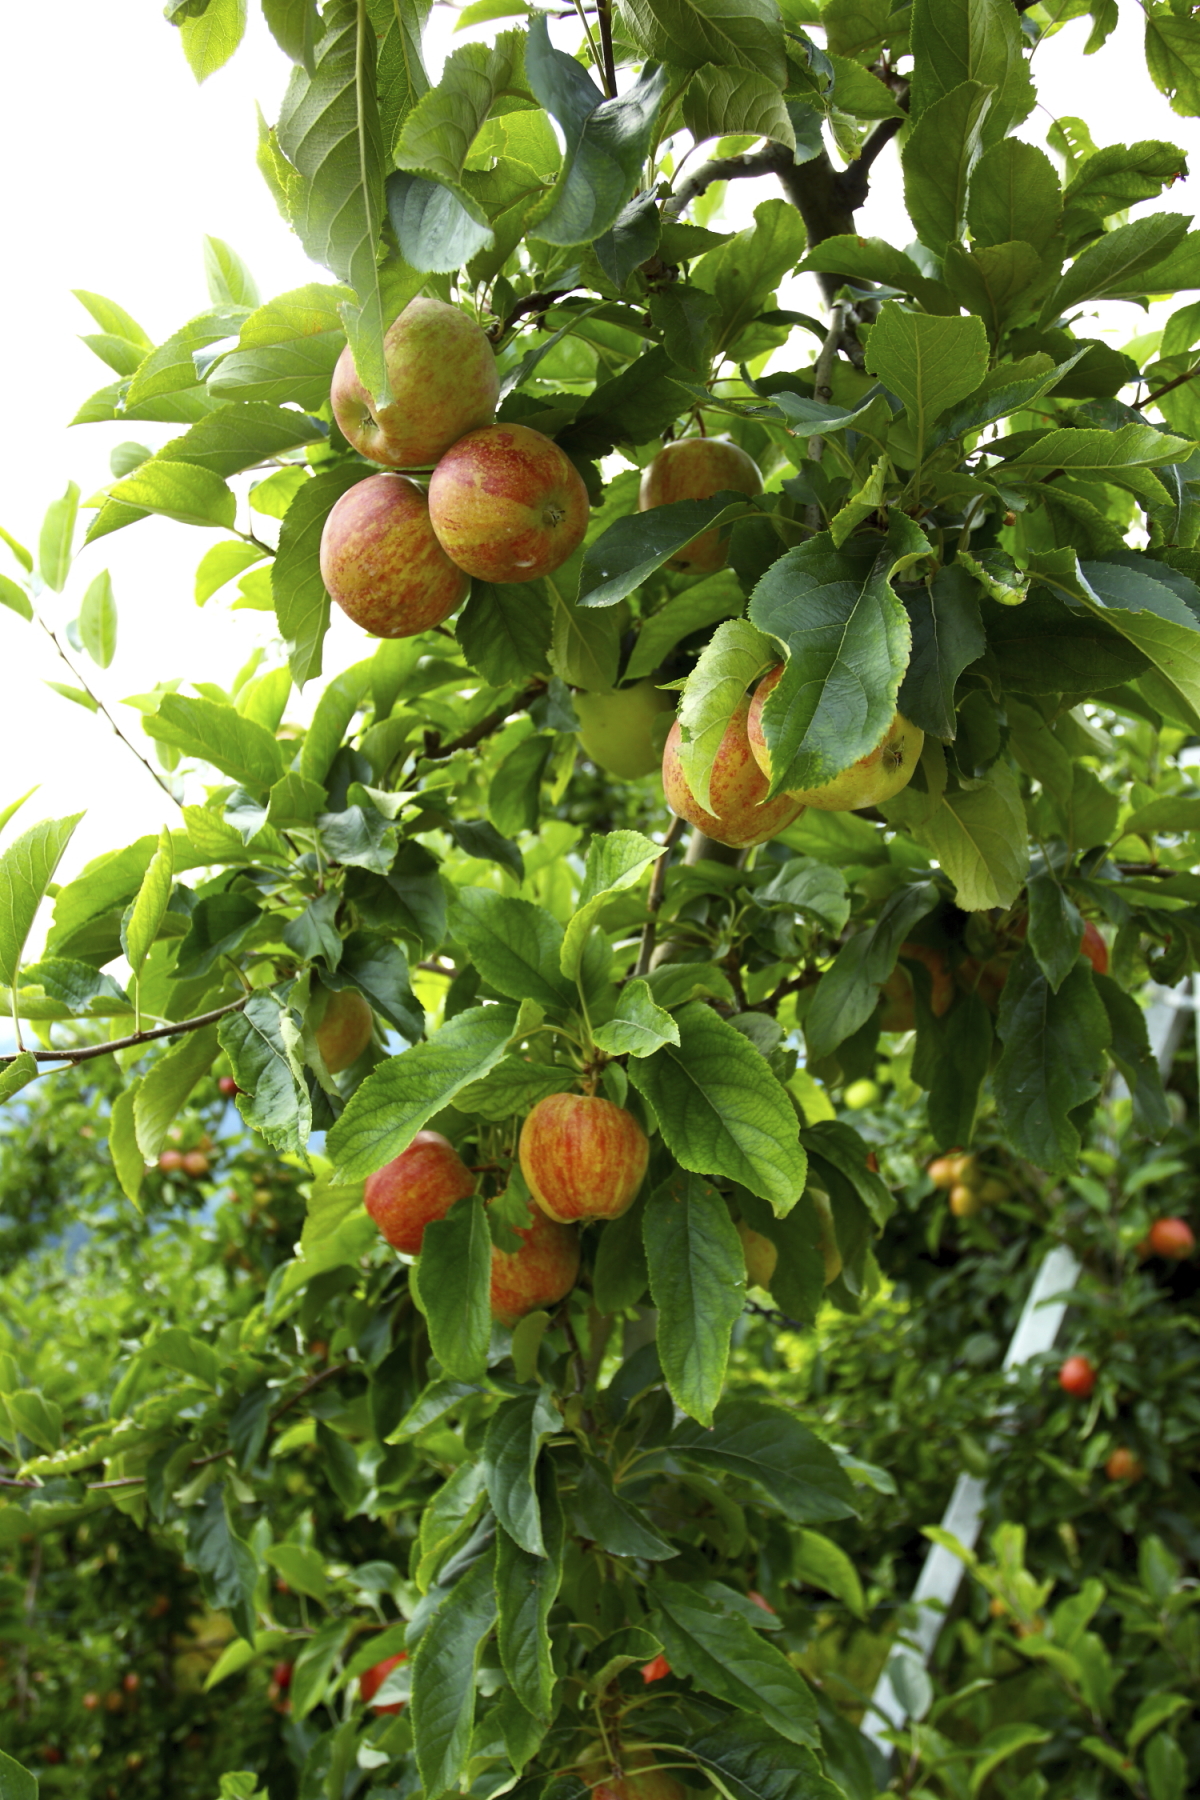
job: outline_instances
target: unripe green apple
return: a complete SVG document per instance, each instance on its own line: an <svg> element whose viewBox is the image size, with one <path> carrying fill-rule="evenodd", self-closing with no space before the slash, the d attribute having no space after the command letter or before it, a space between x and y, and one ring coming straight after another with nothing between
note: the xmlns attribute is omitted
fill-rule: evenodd
<svg viewBox="0 0 1200 1800"><path fill-rule="evenodd" d="M831 1204L828 1195L822 1190L811 1187L808 1191L817 1213L819 1232L818 1242L824 1265L824 1282L827 1287L840 1275L843 1265L843 1258L837 1239Z"/></svg>
<svg viewBox="0 0 1200 1800"><path fill-rule="evenodd" d="M744 1254L748 1284L768 1291L777 1266L778 1250L770 1238L754 1230L743 1220L738 1220L737 1227Z"/></svg>
<svg viewBox="0 0 1200 1800"><path fill-rule="evenodd" d="M341 355L334 373L330 400L337 423L348 441L366 458L398 469L432 466L461 436L493 421L499 394L499 375L494 352L484 332L462 310L438 300L419 296L407 305L384 335L384 354L391 399L379 408L359 379L349 346Z"/></svg>
<svg viewBox="0 0 1200 1800"><path fill-rule="evenodd" d="M907 785L920 758L924 740L923 732L897 712L876 748L830 780L811 788L787 790L794 798L819 810L854 810L886 803ZM764 773L771 775L771 760L762 727L762 708L780 679L785 665L779 664L759 682L749 708L748 735L753 755Z"/></svg>
<svg viewBox="0 0 1200 1800"><path fill-rule="evenodd" d="M459 568L480 579L499 584L532 582L553 571L569 558L585 536L589 515L589 497L581 476L559 446L543 434L519 424L500 424L473 431L458 440L439 462L429 482L429 508L433 529L444 551Z"/></svg>
<svg viewBox="0 0 1200 1800"><path fill-rule="evenodd" d="M682 738L678 720L672 725L664 749L662 769L665 796L671 809L713 840L737 848L760 844L777 835L802 814L803 804L787 794L766 802L768 782L751 754L746 727L748 705L744 699L731 717L714 759L710 781L711 812L702 807L688 786L680 758Z"/></svg>
<svg viewBox="0 0 1200 1800"><path fill-rule="evenodd" d="M511 1327L529 1312L555 1306L571 1292L580 1268L579 1228L560 1223L535 1206L530 1211L530 1226L516 1229L522 1244L516 1252L506 1252L493 1244L491 1254L490 1303L492 1315L499 1323Z"/></svg>
<svg viewBox="0 0 1200 1800"><path fill-rule="evenodd" d="M447 1139L435 1131L419 1131L404 1152L366 1179L363 1202L369 1215L374 1218L388 1244L408 1255L419 1254L426 1224L446 1216L454 1202L475 1192L475 1178Z"/></svg>
<svg viewBox="0 0 1200 1800"><path fill-rule="evenodd" d="M340 1073L351 1066L367 1048L372 1036L374 1022L372 1010L362 994L353 988L332 992L315 1033L316 1043L327 1070L332 1075Z"/></svg>
<svg viewBox="0 0 1200 1800"><path fill-rule="evenodd" d="M576 692L572 700L580 722L579 739L581 748L593 763L620 779L634 779L654 772L660 765L667 724L664 715L675 707L676 696L647 678L630 686L606 692Z"/></svg>
<svg viewBox="0 0 1200 1800"><path fill-rule="evenodd" d="M320 572L328 593L356 624L379 637L393 639L415 635L443 621L461 604L470 588L469 577L446 554L433 532L426 495L419 485L399 473L384 472L360 481L339 498L326 519L320 542Z"/></svg>
<svg viewBox="0 0 1200 1800"><path fill-rule="evenodd" d="M642 475L637 510L642 511L688 499L706 499L726 489L754 496L763 490L761 471L747 453L726 438L692 437L670 442L655 456ZM724 567L728 558L728 534L723 541L719 529L714 528L693 539L669 560L668 567L691 572L714 572Z"/></svg>
<svg viewBox="0 0 1200 1800"><path fill-rule="evenodd" d="M548 1216L561 1222L620 1216L632 1204L644 1178L649 1158L649 1141L634 1115L602 1097L566 1093L546 1096L534 1106L522 1125L518 1149L520 1166L533 1197Z"/></svg>

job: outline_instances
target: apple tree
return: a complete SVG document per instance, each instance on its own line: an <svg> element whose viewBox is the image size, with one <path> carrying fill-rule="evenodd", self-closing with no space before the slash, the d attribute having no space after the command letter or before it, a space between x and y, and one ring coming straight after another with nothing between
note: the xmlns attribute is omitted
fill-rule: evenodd
<svg viewBox="0 0 1200 1800"><path fill-rule="evenodd" d="M901 1056L939 1152L967 1152L983 1111L1013 1157L1068 1178L1110 1070L1125 1080L1145 1139L1170 1123L1137 992L1193 968L1200 939L1191 839L1198 808L1175 759L1200 724L1200 307L1186 302L1125 351L1095 333L1087 308L1200 287L1200 239L1174 211L1125 216L1187 173L1173 143L1098 146L1076 118L1036 145L1031 50L1088 8L922 0L908 8L785 0L599 0L572 20L485 0L461 18L499 24L427 75L415 0L263 0L292 78L258 160L287 223L331 277L263 302L241 257L209 240L210 304L158 346L115 300L83 294L111 378L77 415L163 438L120 442L79 553L88 585L68 625L79 491L51 506L33 555L14 535L0 600L104 668L113 658L116 606L98 546L151 514L223 533L199 558L193 596L275 613L279 641L220 688L165 669L128 741L162 785L170 822L55 885L76 819L37 823L0 853L0 969L18 1046L0 1065L0 1098L114 1058L108 1151L128 1205L143 1203L191 1097L223 1078L248 1132L305 1186L304 1226L252 1305L222 1323L153 1322L112 1368L102 1404L61 1413L11 1356L1 1369L13 1468L0 1521L10 1540L108 1503L178 1540L240 1635L229 1666L295 1649L290 1701L305 1795L463 1791L675 1800L685 1786L771 1800L873 1792L856 1735L802 1677L789 1636L791 1574L871 1477L819 1415L725 1377L749 1279L803 1329L826 1299L851 1316L879 1289L877 1246L896 1204L869 1144L827 1099ZM1177 113L1200 110L1200 26L1184 8L1146 8L1146 64ZM166 11L200 80L238 49L244 0L176 0ZM300 1435L318 1450L337 1508L320 1525L275 1481L271 1454ZM900 156L907 212L886 241L854 229L879 158ZM352 617L370 604L358 661L325 670L331 594ZM722 185L761 181L748 227L717 230ZM779 303L793 272L819 277L820 318ZM352 1536L377 1585L326 1574ZM316 1378L295 1351L318 1328L334 1359ZM1112 30L1116 8L1097 0L1084 53ZM35 962L26 952L44 898L53 918ZM78 662L69 697L102 708Z"/></svg>

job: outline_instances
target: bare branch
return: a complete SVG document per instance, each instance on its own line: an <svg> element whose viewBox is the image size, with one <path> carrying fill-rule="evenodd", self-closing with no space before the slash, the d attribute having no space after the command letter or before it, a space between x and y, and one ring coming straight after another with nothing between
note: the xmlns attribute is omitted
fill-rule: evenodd
<svg viewBox="0 0 1200 1800"><path fill-rule="evenodd" d="M487 715L473 727L446 744L441 743L439 734L435 731L426 731L423 753L427 760L444 758L460 750L472 748L501 727L505 721L516 713L526 710L539 697L546 692L548 684L544 678L536 677L522 690L510 700Z"/></svg>
<svg viewBox="0 0 1200 1800"><path fill-rule="evenodd" d="M192 1019L136 1032L116 1040L69 1050L41 1050L29 1052L39 1062L64 1063L72 1066L126 1049L150 1042L196 1031L244 1007L250 995L244 994L237 1000ZM0 1057L0 1069L18 1059L12 1055Z"/></svg>
<svg viewBox="0 0 1200 1800"><path fill-rule="evenodd" d="M667 872L672 850L686 828L686 821L678 816L673 822L664 840L664 854L657 860L647 901L647 923L644 927L634 977L644 977L649 970L655 946L658 914L662 906Z"/></svg>

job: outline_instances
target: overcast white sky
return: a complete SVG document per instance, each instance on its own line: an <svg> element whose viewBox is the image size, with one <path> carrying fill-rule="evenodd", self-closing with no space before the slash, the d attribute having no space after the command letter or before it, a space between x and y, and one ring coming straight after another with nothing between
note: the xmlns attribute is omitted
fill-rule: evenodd
<svg viewBox="0 0 1200 1800"><path fill-rule="evenodd" d="M0 297L6 353L6 436L0 523L32 548L45 506L74 478L86 497L108 480L111 445L131 436L156 447L177 429L149 424L67 427L81 400L111 377L76 335L95 328L69 291L80 286L117 299L157 341L207 304L201 256L204 234L225 238L251 266L264 297L326 274L313 269L279 217L255 166L255 99L273 119L290 68L263 28L253 0L248 41L228 66L198 88L159 8L142 0L58 0L51 46L41 8L11 9L5 25L6 91L0 115L0 164L8 173L6 236L9 273ZM44 679L70 680L33 628L0 607L5 765L0 807L38 780L42 789L8 828L7 839L35 819L88 808L63 871L177 817L170 803L100 721L45 688ZM230 612L219 596L200 612L191 600L194 565L219 534L148 519L85 550L66 594L43 601L57 627L74 615L86 585L101 568L110 568L120 611L119 654L107 673L88 666L88 678L138 739L140 717L119 700L172 675L227 682L253 646L272 633L269 615ZM1176 118L1145 76L1140 47L1140 8L1123 4L1119 29L1100 55L1080 57L1090 21L1076 21L1038 51L1035 63L1045 108L1021 134L1040 142L1053 113L1080 113L1101 143L1159 136L1184 145L1200 172L1197 122ZM898 168L891 152L877 165L874 194L859 218L862 232L897 238ZM340 620L326 667L340 666L362 655L362 638ZM728 218L740 225L766 193L766 183L731 187ZM434 15L430 61L436 70L451 39L454 12L440 5ZM1195 181L1178 186L1164 204L1196 212ZM1118 311L1132 335L1142 316L1127 306ZM0 568L16 574L1 543Z"/></svg>

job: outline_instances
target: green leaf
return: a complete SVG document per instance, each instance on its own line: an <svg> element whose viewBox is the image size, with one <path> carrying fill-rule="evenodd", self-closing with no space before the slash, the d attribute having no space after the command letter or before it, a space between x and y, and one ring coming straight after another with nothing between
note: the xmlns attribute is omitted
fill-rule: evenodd
<svg viewBox="0 0 1200 1800"><path fill-rule="evenodd" d="M715 1787L733 1800L842 1800L843 1790L821 1774L818 1760L809 1748L784 1740L766 1721L735 1712L696 1735L689 1734L685 1753L713 1776Z"/></svg>
<svg viewBox="0 0 1200 1800"><path fill-rule="evenodd" d="M993 1050L993 1027L989 1010L976 992L959 997L947 1017L935 1027L936 1059L930 1075L928 1106L930 1128L940 1150L971 1142Z"/></svg>
<svg viewBox="0 0 1200 1800"><path fill-rule="evenodd" d="M1127 1734L1126 1741L1130 1751L1134 1751L1146 1737L1168 1719L1190 1708L1191 1702L1180 1694L1159 1692L1147 1695L1139 1704Z"/></svg>
<svg viewBox="0 0 1200 1800"><path fill-rule="evenodd" d="M494 1580L495 1551L480 1558L460 1577L428 1622L413 1659L412 1716L416 1761L426 1793L440 1795L459 1786L470 1746L475 1703L475 1677L482 1646L496 1619Z"/></svg>
<svg viewBox="0 0 1200 1800"><path fill-rule="evenodd" d="M45 1451L52 1454L60 1448L62 1437L62 1408L56 1403L48 1400L36 1389L22 1388L4 1397L13 1428Z"/></svg>
<svg viewBox="0 0 1200 1800"><path fill-rule="evenodd" d="M154 1162L166 1141L168 1130L196 1084L209 1069L217 1054L218 1042L216 1029L210 1026L189 1034L152 1064L138 1085L134 1103L134 1121L138 1146L147 1162Z"/></svg>
<svg viewBox="0 0 1200 1800"><path fill-rule="evenodd" d="M879 283L911 295L921 301L928 312L950 312L952 304L947 291L937 282L925 276L910 257L880 238L851 235L835 235L812 246L799 266L801 271L822 272Z"/></svg>
<svg viewBox="0 0 1200 1800"><path fill-rule="evenodd" d="M0 1750L0 1800L38 1800L39 1782L27 1769L5 1753Z"/></svg>
<svg viewBox="0 0 1200 1800"><path fill-rule="evenodd" d="M1106 218L1140 201L1155 197L1166 187L1187 174L1185 152L1176 146L1159 141L1142 141L1127 147L1119 144L1108 146L1088 156L1079 164L1066 189L1063 200L1068 207L1082 207Z"/></svg>
<svg viewBox="0 0 1200 1800"><path fill-rule="evenodd" d="M778 10L766 0L724 0L720 7L705 4L703 0L625 0L623 18L635 39L650 55L685 68L699 69L706 64L757 70L781 88L787 78L783 36Z"/></svg>
<svg viewBox="0 0 1200 1800"><path fill-rule="evenodd" d="M700 582L672 600L643 623L624 673L627 682L642 678L654 673L675 644L693 633L741 612L744 602L735 582L726 574Z"/></svg>
<svg viewBox="0 0 1200 1800"><path fill-rule="evenodd" d="M697 70L683 96L683 119L696 144L718 136L748 134L795 148L795 131L777 81L758 70L709 64Z"/></svg>
<svg viewBox="0 0 1200 1800"><path fill-rule="evenodd" d="M0 603L27 621L31 621L33 617L33 609L29 597L24 588L7 576L0 574Z"/></svg>
<svg viewBox="0 0 1200 1800"><path fill-rule="evenodd" d="M1115 626L1153 665L1153 682L1161 688L1162 698L1195 729L1200 729L1200 634L1190 608L1148 570L1129 568L1122 564L1104 562L1077 566L1083 580L1078 592L1088 608ZM1155 704L1155 691L1149 675L1142 677L1142 689Z"/></svg>
<svg viewBox="0 0 1200 1800"><path fill-rule="evenodd" d="M937 905L937 890L931 883L899 888L889 895L873 924L855 933L841 948L828 971L822 977L804 1023L809 1059L816 1061L832 1054L841 1043L865 1024L878 1003L880 989L894 969L899 948L914 925Z"/></svg>
<svg viewBox="0 0 1200 1800"><path fill-rule="evenodd" d="M636 590L652 574L701 532L751 515L755 510L745 496L725 492L704 500L684 500L620 518L586 548L580 573L578 604L583 608L609 607Z"/></svg>
<svg viewBox="0 0 1200 1800"><path fill-rule="evenodd" d="M327 684L318 699L300 756L299 772L308 781L324 783L355 715L363 705L372 680L372 662L364 660L342 671Z"/></svg>
<svg viewBox="0 0 1200 1800"><path fill-rule="evenodd" d="M665 1653L674 1673L692 1681L701 1689L766 1723L790 1742L812 1747L819 1745L816 1701L803 1678L782 1653L739 1615L724 1610L686 1584L656 1581L646 1596L658 1606L650 1616L650 1627L663 1641Z"/></svg>
<svg viewBox="0 0 1200 1800"><path fill-rule="evenodd" d="M526 1114L542 1098L553 1093L570 1091L578 1087L578 1073L568 1065L532 1064L519 1055L505 1055L483 1080L471 1084L460 1092L456 1101L459 1110L495 1123Z"/></svg>
<svg viewBox="0 0 1200 1800"><path fill-rule="evenodd" d="M1157 289L1145 286L1144 275L1169 256L1184 237L1188 222L1182 215L1162 213L1145 216L1127 225L1118 226L1087 246L1063 275L1044 302L1040 321L1048 324L1083 301L1106 296L1132 296Z"/></svg>
<svg viewBox="0 0 1200 1800"><path fill-rule="evenodd" d="M0 856L0 984L11 988L17 986L17 975L27 940L39 907L53 878L61 858L83 814L79 813L56 821L43 821L20 836Z"/></svg>
<svg viewBox="0 0 1200 1800"><path fill-rule="evenodd" d="M322 644L329 621L330 600L321 577L319 559L320 541L325 520L337 500L363 477L361 466L352 464L319 474L298 492L282 524L277 555L272 565L272 589L280 632L286 643L290 666L298 689L321 671Z"/></svg>
<svg viewBox="0 0 1200 1800"><path fill-rule="evenodd" d="M585 1456L584 1466L578 1480L571 1510L578 1530L612 1555L650 1560L670 1560L678 1551L653 1530L644 1514L614 1491L611 1472L594 1456Z"/></svg>
<svg viewBox="0 0 1200 1800"><path fill-rule="evenodd" d="M240 1636L254 1644L256 1621L253 1600L258 1573L256 1559L250 1546L237 1537L228 1515L223 1485L218 1482L207 1489L201 1502L192 1508L187 1518L187 1556L189 1564L200 1573L206 1598L211 1606L228 1611Z"/></svg>
<svg viewBox="0 0 1200 1800"><path fill-rule="evenodd" d="M621 830L593 836L589 843L583 882L575 911L566 929L559 957L561 972L571 982L578 980L586 941L598 914L610 897L635 885L652 863L664 854L664 848L636 831Z"/></svg>
<svg viewBox="0 0 1200 1800"><path fill-rule="evenodd" d="M278 1150L304 1157L311 1125L311 1106L299 1054L300 1030L276 997L269 992L253 993L240 1013L232 1013L220 1022L218 1032L221 1047L229 1057L239 1089L238 1106L244 1120Z"/></svg>
<svg viewBox="0 0 1200 1800"><path fill-rule="evenodd" d="M1079 960L1055 995L1028 947L1023 948L1012 966L1002 994L997 1029L1005 1049L993 1075L996 1100L1004 1130L1018 1152L1050 1174L1065 1174L1075 1169L1080 1149L1080 1131L1071 1114L1101 1090L1103 1053L1110 1043L1110 1026L1088 966Z"/></svg>
<svg viewBox="0 0 1200 1800"><path fill-rule="evenodd" d="M632 1055L636 1057L649 1056L665 1044L679 1044L678 1027L672 1016L657 1005L645 980L637 979L628 982L621 992L613 1020L595 1031L593 1037L597 1047L610 1056Z"/></svg>
<svg viewBox="0 0 1200 1800"><path fill-rule="evenodd" d="M541 783L555 746L554 737L548 733L537 733L518 744L499 765L488 788L487 806L491 821L502 836L515 837L521 830L536 830L541 811Z"/></svg>
<svg viewBox="0 0 1200 1800"><path fill-rule="evenodd" d="M747 1482L767 1503L797 1524L811 1524L855 1514L851 1482L832 1451L790 1412L768 1402L755 1399L726 1399L717 1407L711 1431L686 1422L677 1426L669 1439L669 1451L705 1469Z"/></svg>
<svg viewBox="0 0 1200 1800"><path fill-rule="evenodd" d="M1195 18L1189 13L1177 13L1170 7L1156 6L1145 11L1145 52L1147 68L1155 85L1170 101L1174 112L1186 117L1200 116L1200 35L1197 31Z"/></svg>
<svg viewBox="0 0 1200 1800"><path fill-rule="evenodd" d="M547 652L551 641L552 621L550 604L542 583L495 585L474 581L467 604L455 621L455 634L467 662L493 687L527 679L530 675L548 673Z"/></svg>
<svg viewBox="0 0 1200 1800"><path fill-rule="evenodd" d="M562 1428L562 1418L547 1388L539 1388L536 1393L507 1401L490 1421L483 1445L483 1467L490 1503L500 1523L519 1547L540 1558L547 1554L543 1536L536 1478L538 1461L544 1441Z"/></svg>
<svg viewBox="0 0 1200 1800"><path fill-rule="evenodd" d="M787 1212L805 1186L806 1160L799 1144L798 1122L790 1099L748 1040L701 1001L691 1001L677 1013L680 1046L667 1045L650 1057L635 1061L628 1071L632 1083L651 1104L668 1147L682 1167L699 1174L729 1177L768 1200L780 1217Z"/></svg>
<svg viewBox="0 0 1200 1800"><path fill-rule="evenodd" d="M983 152L971 172L967 220L976 247L986 247L1018 241L1030 242L1038 251L1046 251L1056 233L1063 202L1057 172L1045 152L1016 138L1004 138Z"/></svg>
<svg viewBox="0 0 1200 1800"><path fill-rule="evenodd" d="M121 934L122 946L135 980L140 977L144 963L156 939L166 914L171 893L174 867L173 849L170 832L165 828L160 832L158 848L146 872L127 919L123 922Z"/></svg>
<svg viewBox="0 0 1200 1800"><path fill-rule="evenodd" d="M1134 1123L1138 1131L1157 1142L1170 1129L1170 1115L1157 1062L1150 1047L1145 1015L1134 997L1126 992L1109 976L1093 973L1093 983L1108 1016L1111 1038L1109 1053L1124 1078L1132 1099Z"/></svg>
<svg viewBox="0 0 1200 1800"><path fill-rule="evenodd" d="M95 577L86 591L81 606L78 624L83 647L100 668L108 668L115 654L117 633L117 613L110 576L107 569Z"/></svg>
<svg viewBox="0 0 1200 1800"><path fill-rule="evenodd" d="M683 1176L656 1190L645 1208L643 1227L651 1293L658 1315L657 1346L668 1388L677 1405L705 1426L709 1426L724 1383L731 1333L744 1305L744 1271L738 1235L721 1194L704 1180Z"/></svg>
<svg viewBox="0 0 1200 1800"><path fill-rule="evenodd" d="M56 592L61 592L65 586L72 560L72 547L80 494L77 484L70 481L62 498L48 506L39 536L38 569L45 584Z"/></svg>
<svg viewBox="0 0 1200 1800"><path fill-rule="evenodd" d="M970 1772L970 1794L972 1798L979 1793L995 1769L1010 1756L1023 1749L1049 1741L1053 1734L1034 1725L1017 1723L1000 1726L988 1732L976 1746Z"/></svg>
<svg viewBox="0 0 1200 1800"><path fill-rule="evenodd" d="M958 905L966 912L1011 906L1025 880L1029 858L1025 814L1015 773L1005 761L996 762L984 781L967 789L946 790L931 813L912 830L919 842L932 852L955 885Z"/></svg>
<svg viewBox="0 0 1200 1800"><path fill-rule="evenodd" d="M969 79L937 98L913 125L903 152L905 206L923 242L940 254L960 237L964 224L972 169L978 157L993 104L993 94L978 82Z"/></svg>
<svg viewBox="0 0 1200 1800"><path fill-rule="evenodd" d="M511 999L536 1001L544 1007L560 1010L573 1004L574 994L559 972L564 940L563 927L543 908L515 897L503 896L490 889L462 888L458 893L453 928L470 951L473 962L488 985Z"/></svg>
<svg viewBox="0 0 1200 1800"><path fill-rule="evenodd" d="M169 1326L147 1344L144 1354L149 1363L173 1368L216 1390L220 1379L221 1359L212 1347L180 1326Z"/></svg>
<svg viewBox="0 0 1200 1800"><path fill-rule="evenodd" d="M194 592L197 605L203 605L211 595L256 563L263 561L267 553L261 546L248 544L238 540L227 540L212 547L204 556L197 567Z"/></svg>
<svg viewBox="0 0 1200 1800"><path fill-rule="evenodd" d="M693 268L692 277L697 286L713 293L721 309L715 328L716 348L735 348L739 335L757 319L782 279L796 266L806 249L807 237L797 210L787 201L773 198L755 208L754 223L703 257Z"/></svg>
<svg viewBox="0 0 1200 1800"><path fill-rule="evenodd" d="M602 693L609 691L617 680L620 652L620 620L616 612L586 610L559 588L551 576L546 583L550 593L553 611L552 638L549 659L554 672L564 681L587 692Z"/></svg>
<svg viewBox="0 0 1200 1800"><path fill-rule="evenodd" d="M183 48L189 65L198 82L202 82L227 62L237 49L244 34L246 22L246 0L207 0L207 4L199 11L185 12L177 19Z"/></svg>
<svg viewBox="0 0 1200 1800"><path fill-rule="evenodd" d="M233 529L236 517L236 498L222 478L208 468L168 458L154 458L108 490L110 500L164 516L185 524ZM94 526L88 539L97 535Z"/></svg>
<svg viewBox="0 0 1200 1800"><path fill-rule="evenodd" d="M135 1082L131 1087L125 1089L116 1097L111 1108L108 1143L110 1156L122 1191L135 1206L139 1206L139 1192L145 1172L145 1161L137 1141L135 1118L135 1107L139 1083Z"/></svg>
<svg viewBox="0 0 1200 1800"><path fill-rule="evenodd" d="M210 299L215 305L225 303L255 307L260 304L260 297L254 279L240 256L224 241L211 235L204 238L204 264Z"/></svg>
<svg viewBox="0 0 1200 1800"><path fill-rule="evenodd" d="M431 1116L449 1104L462 1088L486 1075L503 1054L515 1026L515 1010L510 1006L487 1005L470 1008L456 1015L432 1038L379 1065L355 1092L327 1137L328 1152L337 1165L338 1180L355 1180L372 1173L400 1154Z"/></svg>
<svg viewBox="0 0 1200 1800"><path fill-rule="evenodd" d="M1036 95L1022 51L1022 36L1016 11L1003 0L915 0L912 19L912 41L915 63L912 91L912 116L919 118L941 97L968 80L996 90L995 107L997 116L991 124L991 134L998 139L1032 110Z"/></svg>
<svg viewBox="0 0 1200 1800"><path fill-rule="evenodd" d="M139 474L173 461L193 465L223 479L305 445L324 440L320 427L304 413L254 400L241 399L215 407L186 432L163 447L152 461L140 465ZM273 485L285 480L301 483L309 477L306 468L291 463L268 479ZM259 491L267 484L259 483L252 501L257 510L264 510ZM258 546L258 557L270 553Z"/></svg>
<svg viewBox="0 0 1200 1800"><path fill-rule="evenodd" d="M720 624L704 648L686 684L679 710L680 736L680 760L687 784L702 807L711 811L711 771L731 717L743 703L747 689L776 659L769 639L746 619L734 618Z"/></svg>
<svg viewBox="0 0 1200 1800"><path fill-rule="evenodd" d="M33 1053L27 1050L0 1059L0 1103L6 1101L37 1077L39 1071L37 1061Z"/></svg>
<svg viewBox="0 0 1200 1800"><path fill-rule="evenodd" d="M143 721L148 735L224 772L242 786L256 791L269 790L284 775L283 753L273 734L251 719L240 716L233 707L207 699L168 694L163 697L158 710Z"/></svg>
<svg viewBox="0 0 1200 1800"><path fill-rule="evenodd" d="M947 742L956 736L955 691L959 677L968 666L983 655L987 647L975 585L960 566L942 566L930 582L906 589L904 596L912 637L912 651L897 697L897 709L924 732Z"/></svg>
<svg viewBox="0 0 1200 1800"><path fill-rule="evenodd" d="M333 1620L318 1629L303 1645L295 1661L289 1693L292 1717L304 1720L325 1697L330 1679L345 1639L347 1628L344 1621Z"/></svg>
<svg viewBox="0 0 1200 1800"><path fill-rule="evenodd" d="M869 368L901 399L916 434L918 461L925 455L923 446L933 419L975 390L988 372L987 333L981 320L974 318L938 318L906 311L893 301L885 301L872 331L867 355Z"/></svg>
<svg viewBox="0 0 1200 1800"><path fill-rule="evenodd" d="M865 557L834 548L827 532L790 551L771 567L755 587L749 610L753 624L784 647L788 660L762 711L762 727L771 764L771 793L815 786L831 779L879 746L894 717L899 689L910 655L911 637L908 616L891 583L891 574L906 560L929 551L923 533L897 513L886 546ZM951 321L925 320L937 326Z"/></svg>
<svg viewBox="0 0 1200 1800"><path fill-rule="evenodd" d="M481 1379L486 1372L491 1320L489 1297L492 1243L482 1197L475 1195L456 1202L447 1216L426 1225L416 1275L416 1292L426 1319L433 1353L451 1378L466 1381Z"/></svg>
<svg viewBox="0 0 1200 1800"><path fill-rule="evenodd" d="M840 1598L856 1618L866 1619L865 1601L858 1573L846 1552L825 1535L808 1530L799 1530L793 1536L792 1574L794 1578Z"/></svg>
<svg viewBox="0 0 1200 1800"><path fill-rule="evenodd" d="M519 1702L534 1718L550 1721L555 1677L548 1618L562 1582L564 1541L563 1517L552 1469L544 1463L538 1480L543 1554L534 1553L522 1546L501 1525L497 1537L495 1584L498 1620L497 1647L502 1665Z"/></svg>

